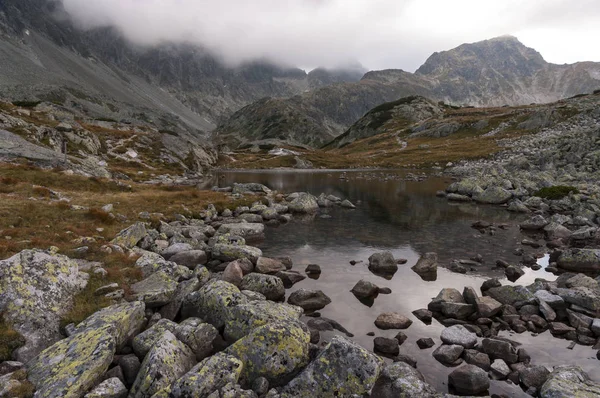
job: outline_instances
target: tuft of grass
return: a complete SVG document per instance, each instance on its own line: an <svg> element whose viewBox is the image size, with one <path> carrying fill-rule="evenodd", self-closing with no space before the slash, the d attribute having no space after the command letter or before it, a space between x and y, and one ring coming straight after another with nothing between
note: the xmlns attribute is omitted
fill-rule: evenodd
<svg viewBox="0 0 600 398"><path fill-rule="evenodd" d="M107 212L99 208L90 208L87 213L87 217L93 220L98 221L104 224L114 224L115 220L114 216Z"/></svg>
<svg viewBox="0 0 600 398"><path fill-rule="evenodd" d="M545 199L554 200L558 200L562 199L570 194L571 192L575 194L579 193L579 191L576 187L568 186L562 186L558 185L560 186L545 187L536 192L534 195Z"/></svg>
<svg viewBox="0 0 600 398"><path fill-rule="evenodd" d="M12 360L12 352L25 344L24 338L5 321L2 314L0 314L0 362Z"/></svg>

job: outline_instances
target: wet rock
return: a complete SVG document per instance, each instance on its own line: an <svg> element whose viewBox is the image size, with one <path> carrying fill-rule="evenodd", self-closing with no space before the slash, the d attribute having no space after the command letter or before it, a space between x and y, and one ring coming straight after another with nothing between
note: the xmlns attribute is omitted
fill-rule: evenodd
<svg viewBox="0 0 600 398"><path fill-rule="evenodd" d="M229 383L237 383L243 368L243 363L233 356L223 353L218 353L206 359L196 365L188 372L174 383L171 388L169 397L184 397L205 398L212 397L212 393L223 388Z"/></svg>
<svg viewBox="0 0 600 398"><path fill-rule="evenodd" d="M160 307L167 304L172 300L178 285L177 281L173 279L173 277L165 272L160 271L155 273L154 273L145 279L132 285L131 288L133 296L136 300L144 302L148 308Z"/></svg>
<svg viewBox="0 0 600 398"><path fill-rule="evenodd" d="M244 276L239 287L243 290L248 290L257 292L263 294L268 300L277 301L283 300L285 296L285 288L281 279L275 276L253 273Z"/></svg>
<svg viewBox="0 0 600 398"><path fill-rule="evenodd" d="M480 368L473 365L469 365L467 364L453 371L448 377L448 384L456 390L460 395L477 395L486 392L489 388L490 385L487 373Z"/></svg>
<svg viewBox="0 0 600 398"><path fill-rule="evenodd" d="M398 341L394 338L376 337L374 340L374 352L384 355L384 356L393 357L399 354L399 346Z"/></svg>
<svg viewBox="0 0 600 398"><path fill-rule="evenodd" d="M575 328L569 326L561 322L551 322L549 325L550 330L553 335L562 335L566 334L570 332L574 332Z"/></svg>
<svg viewBox="0 0 600 398"><path fill-rule="evenodd" d="M310 334L307 328L299 323L293 322L279 322L270 323L254 330L248 335L227 348L225 352L237 358L244 364L241 376L244 381L251 382L259 377L265 377L272 385L281 385L291 376L308 363L309 357L309 350Z"/></svg>
<svg viewBox="0 0 600 398"><path fill-rule="evenodd" d="M435 343L432 338L421 338L416 341L418 347L423 350L423 349L427 349L432 347L436 344Z"/></svg>
<svg viewBox="0 0 600 398"><path fill-rule="evenodd" d="M169 331L164 331L159 339L147 354L142 363L138 374L129 394L129 398L149 398L178 379L190 370L196 362L194 354L191 349L181 342Z"/></svg>
<svg viewBox="0 0 600 398"><path fill-rule="evenodd" d="M477 336L473 333L468 330L462 325L454 325L444 329L441 334L440 338L445 344L454 345L459 345L465 348L473 348L477 343Z"/></svg>
<svg viewBox="0 0 600 398"><path fill-rule="evenodd" d="M579 306L591 311L600 311L600 291L594 290L584 287L578 287L571 289L561 289L561 288L553 290L556 294L560 296L565 302L570 304Z"/></svg>
<svg viewBox="0 0 600 398"><path fill-rule="evenodd" d="M289 203L288 207L291 212L305 214L310 213L314 213L319 210L319 206L316 197L310 194L302 192L298 194L298 196Z"/></svg>
<svg viewBox="0 0 600 398"><path fill-rule="evenodd" d="M474 365L482 369L487 372L491 366L491 361L488 355L473 349L465 349L463 357L464 361L468 364Z"/></svg>
<svg viewBox="0 0 600 398"><path fill-rule="evenodd" d="M60 318L68 309L74 295L86 286L87 281L79 272L77 263L65 256L39 250L25 250L0 262L0 310L6 322L11 325L25 340L25 345L16 351L16 359L22 362L26 362L61 338L59 327Z"/></svg>
<svg viewBox="0 0 600 398"><path fill-rule="evenodd" d="M286 269L285 265L280 261L276 259L273 259L265 257L260 257L257 261L255 271L260 273L267 274L274 274L280 271L285 271Z"/></svg>
<svg viewBox="0 0 600 398"><path fill-rule="evenodd" d="M482 343L483 351L490 356L491 359L503 359L506 363L511 364L518 362L518 355L517 351L513 345L509 342L501 340L493 339L483 339Z"/></svg>
<svg viewBox="0 0 600 398"><path fill-rule="evenodd" d="M380 373L383 362L380 358L351 341L340 336L335 336L324 350L297 376L282 390L282 396L288 398L311 398L316 396L326 398L350 396L354 394L361 396L371 391Z"/></svg>
<svg viewBox="0 0 600 398"><path fill-rule="evenodd" d="M381 252L372 254L369 258L369 270L377 274L392 274L398 271L398 266L391 252Z"/></svg>
<svg viewBox="0 0 600 398"><path fill-rule="evenodd" d="M437 253L430 252L425 254L421 256L417 263L411 268L414 272L420 275L425 275L429 276L437 273L438 262L437 264L438 258Z"/></svg>
<svg viewBox="0 0 600 398"><path fill-rule="evenodd" d="M396 362L396 363L386 366L377 380L371 392L371 397L384 398L391 398L404 397L409 398L432 397L437 395L436 390L426 382L422 374L409 364L402 362Z"/></svg>
<svg viewBox="0 0 600 398"><path fill-rule="evenodd" d="M493 279L486 280L482 285L480 289L483 294L485 292L492 288L502 287L500 286L502 286L498 279L496 278L491 278Z"/></svg>
<svg viewBox="0 0 600 398"><path fill-rule="evenodd" d="M486 204L503 204L508 202L512 197L512 193L499 186L490 186L482 192L476 193L473 198L476 202Z"/></svg>
<svg viewBox="0 0 600 398"><path fill-rule="evenodd" d="M556 320L557 316L556 312L555 312L549 304L544 301L540 299L538 299L539 305L539 309L542 314L544 317L548 322L552 322Z"/></svg>
<svg viewBox="0 0 600 398"><path fill-rule="evenodd" d="M349 209L354 209L357 207L348 200L343 200L340 204L341 207Z"/></svg>
<svg viewBox="0 0 600 398"><path fill-rule="evenodd" d="M275 276L276 276L282 280L285 288L288 289L290 288L297 283L305 279L306 279L306 277L298 272L294 271L280 271L275 274Z"/></svg>
<svg viewBox="0 0 600 398"><path fill-rule="evenodd" d="M245 304L240 304L232 308L231 307L229 319L226 323L223 334L226 341L236 341L246 336L256 329L267 324L278 321L289 321L291 322L298 321L303 312L301 308L296 306L280 303L275 303L271 301L252 301Z"/></svg>
<svg viewBox="0 0 600 398"><path fill-rule="evenodd" d="M218 329L223 327L230 318L230 312L232 308L240 304L248 303L248 299L240 291L236 286L224 281L212 280L197 291L187 296L183 303L181 312L184 319L190 317L198 317L213 325Z"/></svg>
<svg viewBox="0 0 600 398"><path fill-rule="evenodd" d="M271 190L263 184L255 183L233 183L233 194L241 194L249 192L262 193L267 193L265 194L271 193Z"/></svg>
<svg viewBox="0 0 600 398"><path fill-rule="evenodd" d="M582 397L593 397L600 396L600 384L591 381L589 377L580 367L568 365L566 366L559 366L555 368L541 388L540 393L540 398L559 398Z"/></svg>
<svg viewBox="0 0 600 398"><path fill-rule="evenodd" d="M85 398L123 398L127 397L128 391L124 384L117 378L111 378L104 381L97 386L90 392L83 397Z"/></svg>
<svg viewBox="0 0 600 398"><path fill-rule="evenodd" d="M534 216L528 220L520 224L520 228L524 230L534 231L541 230L549 223L543 216L539 215Z"/></svg>
<svg viewBox="0 0 600 398"><path fill-rule="evenodd" d="M457 261L453 261L448 267L448 269L452 272L463 274L466 274L467 272L467 268L462 265Z"/></svg>
<svg viewBox="0 0 600 398"><path fill-rule="evenodd" d="M432 353L433 357L441 363L448 366L457 366L462 363L462 359L461 361L460 358L464 350L464 347L460 345L441 345Z"/></svg>
<svg viewBox="0 0 600 398"><path fill-rule="evenodd" d="M101 381L103 375L111 364L116 347L116 341L110 325L99 329L90 328L58 342L43 351L28 363L28 379L36 388L36 397L44 398L75 397L82 396Z"/></svg>
<svg viewBox="0 0 600 398"><path fill-rule="evenodd" d="M384 330L391 329L407 329L413 322L408 318L404 316L397 313L387 312L379 315L375 321L375 325L379 328Z"/></svg>
<svg viewBox="0 0 600 398"><path fill-rule="evenodd" d="M123 248L130 249L134 248L147 234L147 231L144 223L138 222L127 228L119 232L116 236L111 242L111 244L123 247Z"/></svg>
<svg viewBox="0 0 600 398"><path fill-rule="evenodd" d="M377 296L379 289L376 285L370 282L361 279L352 289L351 292L359 299L364 299L373 298Z"/></svg>
<svg viewBox="0 0 600 398"><path fill-rule="evenodd" d="M424 324L429 325L432 323L432 319L433 315L432 312L426 309L419 309L412 312L412 314L418 319L424 323Z"/></svg>
<svg viewBox="0 0 600 398"><path fill-rule="evenodd" d="M323 308L327 305L331 303L331 299L324 293L320 290L299 289L291 294L288 299L288 303L294 305L298 306L302 308L307 311L317 311Z"/></svg>
<svg viewBox="0 0 600 398"><path fill-rule="evenodd" d="M441 311L444 316L456 319L465 320L475 312L475 306L470 304L462 303L442 302L441 305Z"/></svg>
<svg viewBox="0 0 600 398"><path fill-rule="evenodd" d="M508 280L512 282L514 282L526 273L522 270L522 269L512 265L505 269L505 274Z"/></svg>
<svg viewBox="0 0 600 398"><path fill-rule="evenodd" d="M453 193L449 193L446 197L448 201L461 202L471 202L472 200L470 196Z"/></svg>

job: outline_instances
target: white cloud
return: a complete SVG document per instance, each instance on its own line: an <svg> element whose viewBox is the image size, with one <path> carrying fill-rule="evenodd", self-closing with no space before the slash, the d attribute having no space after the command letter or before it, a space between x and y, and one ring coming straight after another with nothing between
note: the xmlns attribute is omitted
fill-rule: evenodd
<svg viewBox="0 0 600 398"><path fill-rule="evenodd" d="M371 69L398 68L413 71L433 52L449 49L465 42L473 42L505 34L514 34L527 45L537 49L549 62L562 63L589 60L600 61L600 48L592 45L594 39L600 36L600 3L596 0L507 0L498 1L478 0L215 0L62 0L66 9L84 27L114 25L132 41L143 44L152 44L163 41L187 41L199 44L218 53L231 62L236 62L265 57L290 65L315 66L336 66L355 59Z"/></svg>

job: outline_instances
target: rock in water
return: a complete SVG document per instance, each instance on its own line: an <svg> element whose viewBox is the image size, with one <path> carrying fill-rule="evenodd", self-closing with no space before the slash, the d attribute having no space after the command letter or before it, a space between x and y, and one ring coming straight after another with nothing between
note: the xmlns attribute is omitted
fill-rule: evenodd
<svg viewBox="0 0 600 398"><path fill-rule="evenodd" d="M374 284L365 280L361 280L352 288L351 292L359 299L365 299L374 297L378 294L379 288Z"/></svg>
<svg viewBox="0 0 600 398"><path fill-rule="evenodd" d="M385 252L375 253L369 257L369 268L373 273L380 274L392 274L398 271L398 265L391 252Z"/></svg>
<svg viewBox="0 0 600 398"><path fill-rule="evenodd" d="M408 364L403 362L396 362L385 367L376 382L371 393L371 397L384 398L395 398L399 397L416 398L422 398L437 396L437 391L430 385L426 381L422 374Z"/></svg>
<svg viewBox="0 0 600 398"><path fill-rule="evenodd" d="M450 373L448 377L449 386L453 387L460 395L477 395L486 392L489 388L490 383L489 382L488 374L479 367L472 365L464 365Z"/></svg>
<svg viewBox="0 0 600 398"><path fill-rule="evenodd" d="M207 358L195 366L187 373L173 384L171 388L171 396L176 397L196 397L203 398L208 397L211 393L224 387L229 383L237 383L241 373L243 366L242 362L233 356L223 353L219 353Z"/></svg>
<svg viewBox="0 0 600 398"><path fill-rule="evenodd" d="M140 370L129 394L129 398L149 398L178 379L190 370L196 362L194 353L185 344L181 342L169 331L164 331L162 336L147 354L142 362Z"/></svg>
<svg viewBox="0 0 600 398"><path fill-rule="evenodd" d="M574 248L563 251L557 259L557 264L559 268L574 272L596 272L600 271L600 250L596 249L580 249Z"/></svg>
<svg viewBox="0 0 600 398"><path fill-rule="evenodd" d="M411 320L404 316L397 313L393 313L383 313L378 316L374 323L379 328L384 330L391 329L407 329L412 324L412 320Z"/></svg>
<svg viewBox="0 0 600 398"><path fill-rule="evenodd" d="M541 388L540 393L540 398L569 398L574 397L591 398L600 396L600 384L593 382L585 372L580 367L567 365L568 366L559 366L555 368Z"/></svg>
<svg viewBox="0 0 600 398"><path fill-rule="evenodd" d="M270 323L256 329L250 334L230 346L225 352L239 359L244 365L242 371L242 378L244 382L250 383L259 377L265 377L271 385L277 386L285 383L293 375L309 362L309 352L310 334L306 326L297 322L283 322L279 321Z"/></svg>
<svg viewBox="0 0 600 398"><path fill-rule="evenodd" d="M422 255L418 261L411 269L425 280L429 281L431 280L435 280L437 275L438 259L437 253L432 252Z"/></svg>
<svg viewBox="0 0 600 398"><path fill-rule="evenodd" d="M282 389L282 398L311 398L318 397L322 398L349 397L354 394L360 396L368 393L375 383L379 375L383 360L351 341L341 336L335 336L323 351L297 376Z"/></svg>
<svg viewBox="0 0 600 398"><path fill-rule="evenodd" d="M327 305L331 303L331 299L320 290L299 289L291 294L288 299L288 303L294 305L301 307L307 311L315 311L319 310L323 308Z"/></svg>
<svg viewBox="0 0 600 398"><path fill-rule="evenodd" d="M473 348L477 343L477 335L471 332L461 325L455 325L446 328L442 331L441 335L441 339L445 344L454 345L459 345L465 348Z"/></svg>
<svg viewBox="0 0 600 398"><path fill-rule="evenodd" d="M59 327L60 318L70 307L73 296L86 286L87 280L79 272L77 263L65 256L38 250L25 250L7 259L0 261L0 314L4 314L4 318L25 340L25 345L16 351L16 359L22 362L28 361L61 338Z"/></svg>
<svg viewBox="0 0 600 398"><path fill-rule="evenodd" d="M319 210L319 206L316 197L310 194L302 192L303 193L299 193L298 197L291 201L288 207L291 212L298 213L313 213Z"/></svg>
<svg viewBox="0 0 600 398"><path fill-rule="evenodd" d="M512 197L512 193L499 186L490 186L482 192L473 195L473 199L478 203L491 204L503 204L508 202Z"/></svg>
<svg viewBox="0 0 600 398"><path fill-rule="evenodd" d="M42 352L28 363L28 379L36 388L36 397L43 398L79 398L99 383L112 361L116 348L116 342L110 326L98 329L88 329L56 343Z"/></svg>

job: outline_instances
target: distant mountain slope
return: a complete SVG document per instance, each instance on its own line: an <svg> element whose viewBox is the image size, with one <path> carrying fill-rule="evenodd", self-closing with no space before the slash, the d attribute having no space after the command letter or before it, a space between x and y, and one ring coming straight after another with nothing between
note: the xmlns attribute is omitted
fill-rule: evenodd
<svg viewBox="0 0 600 398"><path fill-rule="evenodd" d="M367 112L378 105L412 95L417 95L455 105L496 106L551 102L581 93L588 93L600 87L600 63L587 62L570 65L556 65L547 63L535 50L528 48L511 35L471 44L465 44L451 50L434 54L414 74L400 70L387 70L367 72L360 82L330 85L304 94L298 98L290 99L286 109L295 105L299 114L311 115L320 114L315 120L322 120L323 124L320 129L313 125L309 131L314 132L322 131L325 136L339 135ZM304 127L295 123L283 123L278 126L280 134L272 129L268 132L273 136L291 133L298 138L301 131L308 131ZM236 124L236 131L228 130L228 136L238 135L237 142L250 142L254 139L262 139L255 129L250 137L245 136L248 130L244 124ZM244 115L248 123L256 125L253 119L263 118L261 107L252 107L253 113ZM312 133L300 143L307 144L322 141ZM218 127L215 132L216 137L222 134L222 128Z"/></svg>

